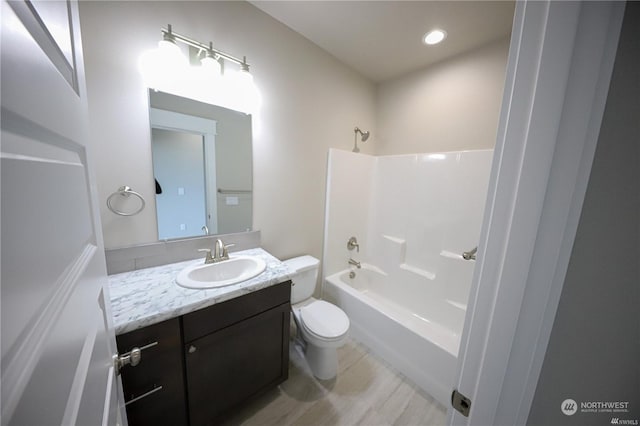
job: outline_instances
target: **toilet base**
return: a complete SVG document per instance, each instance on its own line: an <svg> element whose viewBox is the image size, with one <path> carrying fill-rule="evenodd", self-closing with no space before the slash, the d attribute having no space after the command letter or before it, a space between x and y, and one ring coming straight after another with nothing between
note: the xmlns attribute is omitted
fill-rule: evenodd
<svg viewBox="0 0 640 426"><path fill-rule="evenodd" d="M305 357L312 372L315 377L321 380L330 380L336 377L338 364L337 349L334 347L324 348L311 344L307 342L305 354Z"/></svg>

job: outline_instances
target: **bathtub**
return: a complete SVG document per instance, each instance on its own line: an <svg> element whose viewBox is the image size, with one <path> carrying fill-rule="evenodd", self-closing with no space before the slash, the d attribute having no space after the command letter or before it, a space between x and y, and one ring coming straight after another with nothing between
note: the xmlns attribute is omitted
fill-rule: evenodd
<svg viewBox="0 0 640 426"><path fill-rule="evenodd" d="M351 322L350 334L355 340L360 341L442 404L448 407L453 386L465 306L451 302L450 312L442 311L429 315L430 304L427 299L433 299L433 291L439 284L423 278L419 284L409 282L395 283L381 270L372 265L363 263L361 269L354 269L355 278L348 277L352 269L344 270L326 277L323 287L323 298L341 307L349 317ZM429 287L429 291L420 293L418 287ZM436 301L434 305L447 305L446 301ZM416 306L427 307L422 310Z"/></svg>

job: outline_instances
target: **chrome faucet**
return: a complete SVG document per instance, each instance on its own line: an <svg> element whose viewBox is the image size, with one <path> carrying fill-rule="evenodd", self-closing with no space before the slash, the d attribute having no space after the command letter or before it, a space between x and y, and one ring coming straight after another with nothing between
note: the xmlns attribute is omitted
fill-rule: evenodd
<svg viewBox="0 0 640 426"><path fill-rule="evenodd" d="M476 260L476 253L478 249L477 245L475 248L470 251L466 252L463 252L462 257L466 260Z"/></svg>
<svg viewBox="0 0 640 426"><path fill-rule="evenodd" d="M214 246L213 255L211 249L200 249L197 251L207 252L205 260L205 264L220 262L229 259L227 248L235 245L232 244L225 245L221 239L217 239Z"/></svg>
<svg viewBox="0 0 640 426"><path fill-rule="evenodd" d="M353 260L355 259L350 258L348 262L350 266L351 265L353 265L357 267L355 268L361 269L361 263L357 261Z"/></svg>
<svg viewBox="0 0 640 426"><path fill-rule="evenodd" d="M226 253L226 249L221 239L217 239L214 246L214 261L223 259L220 259L226 257L228 260L228 254Z"/></svg>

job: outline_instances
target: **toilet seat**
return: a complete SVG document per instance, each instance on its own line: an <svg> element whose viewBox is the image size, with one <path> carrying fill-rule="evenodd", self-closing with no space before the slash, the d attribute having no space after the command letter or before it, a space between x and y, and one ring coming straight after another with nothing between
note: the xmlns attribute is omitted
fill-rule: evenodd
<svg viewBox="0 0 640 426"><path fill-rule="evenodd" d="M349 329L349 319L345 313L338 307L325 301L317 300L299 309L301 323L305 330L314 337L323 341L334 341L342 339Z"/></svg>

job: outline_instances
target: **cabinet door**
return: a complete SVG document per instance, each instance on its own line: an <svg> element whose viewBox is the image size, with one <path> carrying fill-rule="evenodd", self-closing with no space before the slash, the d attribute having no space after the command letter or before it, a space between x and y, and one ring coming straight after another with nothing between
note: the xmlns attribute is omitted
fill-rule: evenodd
<svg viewBox="0 0 640 426"><path fill-rule="evenodd" d="M288 361L290 304L286 303L236 324L193 341L185 345L186 371L191 425L201 425L212 424L221 415L246 399L269 389L284 381L288 376Z"/></svg>
<svg viewBox="0 0 640 426"><path fill-rule="evenodd" d="M167 321L117 336L118 349L121 354L128 352L134 347L142 348L140 364L134 367L126 366L121 370L128 422L130 426L147 425L187 425L183 372L181 331L179 318L175 318Z"/></svg>

